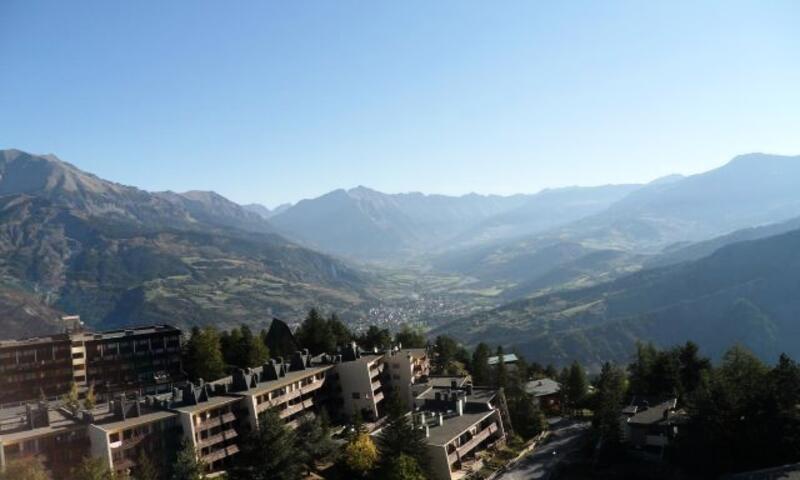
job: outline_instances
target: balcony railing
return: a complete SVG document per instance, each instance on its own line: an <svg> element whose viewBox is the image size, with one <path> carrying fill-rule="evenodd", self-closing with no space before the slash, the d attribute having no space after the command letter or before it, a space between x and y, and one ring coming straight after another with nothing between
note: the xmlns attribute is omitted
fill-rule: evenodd
<svg viewBox="0 0 800 480"><path fill-rule="evenodd" d="M479 444L488 438L488 437L499 430L496 422L494 422L476 434L468 441L456 449L453 453L448 456L448 459L451 464L455 462L462 457L466 455L476 448Z"/></svg>
<svg viewBox="0 0 800 480"><path fill-rule="evenodd" d="M232 429L228 429L215 435L213 435L199 441L197 445L198 448L203 448L223 442L226 440L236 438L238 435L236 431Z"/></svg>
<svg viewBox="0 0 800 480"><path fill-rule="evenodd" d="M308 393L312 392L321 388L323 384L323 380L319 379L312 382L293 391L277 396L266 402L265 402L258 406L258 412L260 413L268 409L292 400Z"/></svg>
<svg viewBox="0 0 800 480"><path fill-rule="evenodd" d="M286 418L297 413L312 407L314 403L313 399L309 398L297 404L290 406L279 413L279 416L281 419Z"/></svg>
<svg viewBox="0 0 800 480"><path fill-rule="evenodd" d="M217 461L222 459L233 455L239 452L239 447L235 445L232 445L219 449L209 453L208 455L202 456L202 460L207 464L210 464Z"/></svg>
<svg viewBox="0 0 800 480"><path fill-rule="evenodd" d="M196 425L196 431L201 431L225 424L234 422L236 419L235 415L229 412L219 416L205 420Z"/></svg>

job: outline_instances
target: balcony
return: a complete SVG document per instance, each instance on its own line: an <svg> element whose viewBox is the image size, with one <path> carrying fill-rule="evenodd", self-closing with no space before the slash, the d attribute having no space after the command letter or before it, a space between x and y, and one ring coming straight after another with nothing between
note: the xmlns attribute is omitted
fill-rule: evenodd
<svg viewBox="0 0 800 480"><path fill-rule="evenodd" d="M382 385L381 385L380 381L373 381L371 384L372 391L373 393L380 389Z"/></svg>
<svg viewBox="0 0 800 480"><path fill-rule="evenodd" d="M319 389L320 389L325 381L321 380L316 380L307 385L301 387L295 390L275 397L268 401L257 406L258 414L268 409L292 400L301 396Z"/></svg>
<svg viewBox="0 0 800 480"><path fill-rule="evenodd" d="M383 400L384 399L384 395L383 392L378 392L378 393L374 395L374 401L376 404Z"/></svg>
<svg viewBox="0 0 800 480"><path fill-rule="evenodd" d="M196 430L201 431L205 430L225 424L232 423L237 419L233 413L228 412L223 415L208 419L203 421L196 425Z"/></svg>
<svg viewBox="0 0 800 480"><path fill-rule="evenodd" d="M279 418L283 419L293 415L297 413L312 407L314 403L313 399L310 398L297 404L290 406L283 410L279 412Z"/></svg>
<svg viewBox="0 0 800 480"><path fill-rule="evenodd" d="M202 439L197 443L197 447L201 449L209 446L224 442L226 440L236 438L238 435L236 431L232 429L228 429L215 435Z"/></svg>
<svg viewBox="0 0 800 480"><path fill-rule="evenodd" d="M482 442L498 431L498 426L496 422L490 423L490 425L474 435L471 439L456 449L453 453L448 456L448 460L450 464L455 462L469 453L477 447Z"/></svg>
<svg viewBox="0 0 800 480"><path fill-rule="evenodd" d="M239 447L235 445L231 445L220 449L219 449L209 453L208 455L202 456L202 459L206 464L210 464L217 461L233 455L239 452Z"/></svg>

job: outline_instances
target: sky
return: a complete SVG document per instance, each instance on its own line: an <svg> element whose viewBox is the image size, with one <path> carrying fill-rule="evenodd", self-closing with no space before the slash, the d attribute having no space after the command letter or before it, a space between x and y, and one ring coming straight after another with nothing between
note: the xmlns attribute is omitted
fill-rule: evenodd
<svg viewBox="0 0 800 480"><path fill-rule="evenodd" d="M695 174L721 165L736 155L755 151L799 155L800 143L800 1L543 2L404 1L400 2L336 1L77 1L1 0L0 9L0 147L55 155L104 178L150 190L214 190L240 203L256 202L271 206L362 184L386 192L529 194L546 187L642 182L673 173Z"/></svg>

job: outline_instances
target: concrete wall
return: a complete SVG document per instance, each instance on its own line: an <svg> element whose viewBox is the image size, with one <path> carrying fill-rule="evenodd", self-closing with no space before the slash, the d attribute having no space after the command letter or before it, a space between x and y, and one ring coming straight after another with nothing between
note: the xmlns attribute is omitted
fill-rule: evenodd
<svg viewBox="0 0 800 480"><path fill-rule="evenodd" d="M109 469L113 469L113 462L108 432L94 425L89 425L88 434L90 441L90 453L92 457L102 459Z"/></svg>

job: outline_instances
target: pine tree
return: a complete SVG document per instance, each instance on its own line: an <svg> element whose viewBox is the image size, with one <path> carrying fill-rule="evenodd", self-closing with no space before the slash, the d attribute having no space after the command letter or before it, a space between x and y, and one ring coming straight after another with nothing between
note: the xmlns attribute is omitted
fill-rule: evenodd
<svg viewBox="0 0 800 480"><path fill-rule="evenodd" d="M597 385L597 393L595 397L596 402L593 423L594 427L597 432L606 451L614 451L618 446L621 440L621 427L619 418L625 395L625 375L619 368L607 362L603 365Z"/></svg>
<svg viewBox="0 0 800 480"><path fill-rule="evenodd" d="M427 480L426 476L414 458L404 454L402 454L389 460L381 478L388 480Z"/></svg>
<svg viewBox="0 0 800 480"><path fill-rule="evenodd" d="M301 325L296 332L295 337L302 348L307 348L312 355L316 355L334 351L336 347L335 343L335 339L329 329L329 322L325 320L315 308L312 308Z"/></svg>
<svg viewBox="0 0 800 480"><path fill-rule="evenodd" d="M96 405L96 399L95 388L94 383L91 383L88 389L84 399L84 408L88 410L92 410Z"/></svg>
<svg viewBox="0 0 800 480"><path fill-rule="evenodd" d="M262 416L259 423L259 428L249 433L241 443L241 451L234 466L229 473L230 480L298 480L302 478L304 468L302 455L298 454L298 443L296 434L286 426L283 421L274 410L267 410Z"/></svg>
<svg viewBox="0 0 800 480"><path fill-rule="evenodd" d="M221 350L220 335L214 327L206 327L202 329L194 327L190 338L185 347L184 363L184 367L190 378L194 380L201 379L212 381L220 378L225 375L225 363Z"/></svg>
<svg viewBox="0 0 800 480"><path fill-rule="evenodd" d="M327 321L328 329L333 339L333 344L335 347L347 345L354 340L354 335L350 330L338 317L335 313L332 313Z"/></svg>
<svg viewBox="0 0 800 480"><path fill-rule="evenodd" d="M392 347L392 336L388 329L381 329L374 325L370 325L364 334L359 337L358 342L360 346L367 350L385 350Z"/></svg>
<svg viewBox="0 0 800 480"><path fill-rule="evenodd" d="M566 374L562 381L562 391L566 408L572 412L581 405L588 392L588 381L584 368L575 360L566 371Z"/></svg>
<svg viewBox="0 0 800 480"><path fill-rule="evenodd" d="M331 437L330 426L325 413L318 415L307 415L302 418L296 431L298 442L298 450L308 470L313 470L316 463L325 463L331 461L336 450L336 446Z"/></svg>
<svg viewBox="0 0 800 480"><path fill-rule="evenodd" d="M269 359L269 353L267 347L259 337L253 334L249 327L243 325L240 330L241 331L240 346L239 350L241 357L238 364L243 368L252 368L263 365Z"/></svg>
<svg viewBox="0 0 800 480"><path fill-rule="evenodd" d="M0 480L49 480L49 476L45 468L38 457L28 457L10 461L6 466L5 473L0 473Z"/></svg>
<svg viewBox="0 0 800 480"><path fill-rule="evenodd" d="M137 458L137 464L134 471L133 480L160 480L161 476L160 471L155 464L151 461L150 456L145 450L141 450Z"/></svg>
<svg viewBox="0 0 800 480"><path fill-rule="evenodd" d="M71 470L70 480L116 480L116 475L111 471L106 463L101 458L86 458Z"/></svg>
<svg viewBox="0 0 800 480"><path fill-rule="evenodd" d="M481 386L487 386L491 385L491 370L488 361L491 354L490 347L481 341L476 347L472 354L471 369L473 384Z"/></svg>
<svg viewBox="0 0 800 480"><path fill-rule="evenodd" d="M502 346L498 346L496 352L496 356L498 357L498 361L495 367L494 372L494 386L498 388L505 388L508 383L508 370L506 365L504 361L504 351Z"/></svg>
<svg viewBox="0 0 800 480"><path fill-rule="evenodd" d="M426 469L429 463L424 432L413 425L396 391L392 390L388 394L386 401L387 417L386 425L381 432L378 441L378 445L382 462L382 467L386 467L390 459L404 454L414 459L421 468Z"/></svg>
<svg viewBox="0 0 800 480"><path fill-rule="evenodd" d="M403 324L400 330L395 334L395 343L401 345L405 348L425 348L427 344L427 340L424 333L421 330L413 328L407 324Z"/></svg>
<svg viewBox="0 0 800 480"><path fill-rule="evenodd" d="M63 403L69 410L73 412L77 412L80 408L80 404L78 387L75 382L71 382L69 391L63 398Z"/></svg>
<svg viewBox="0 0 800 480"><path fill-rule="evenodd" d="M198 458L196 451L190 441L184 441L178 453L174 464L172 468L171 480L201 480L205 478L205 467Z"/></svg>

